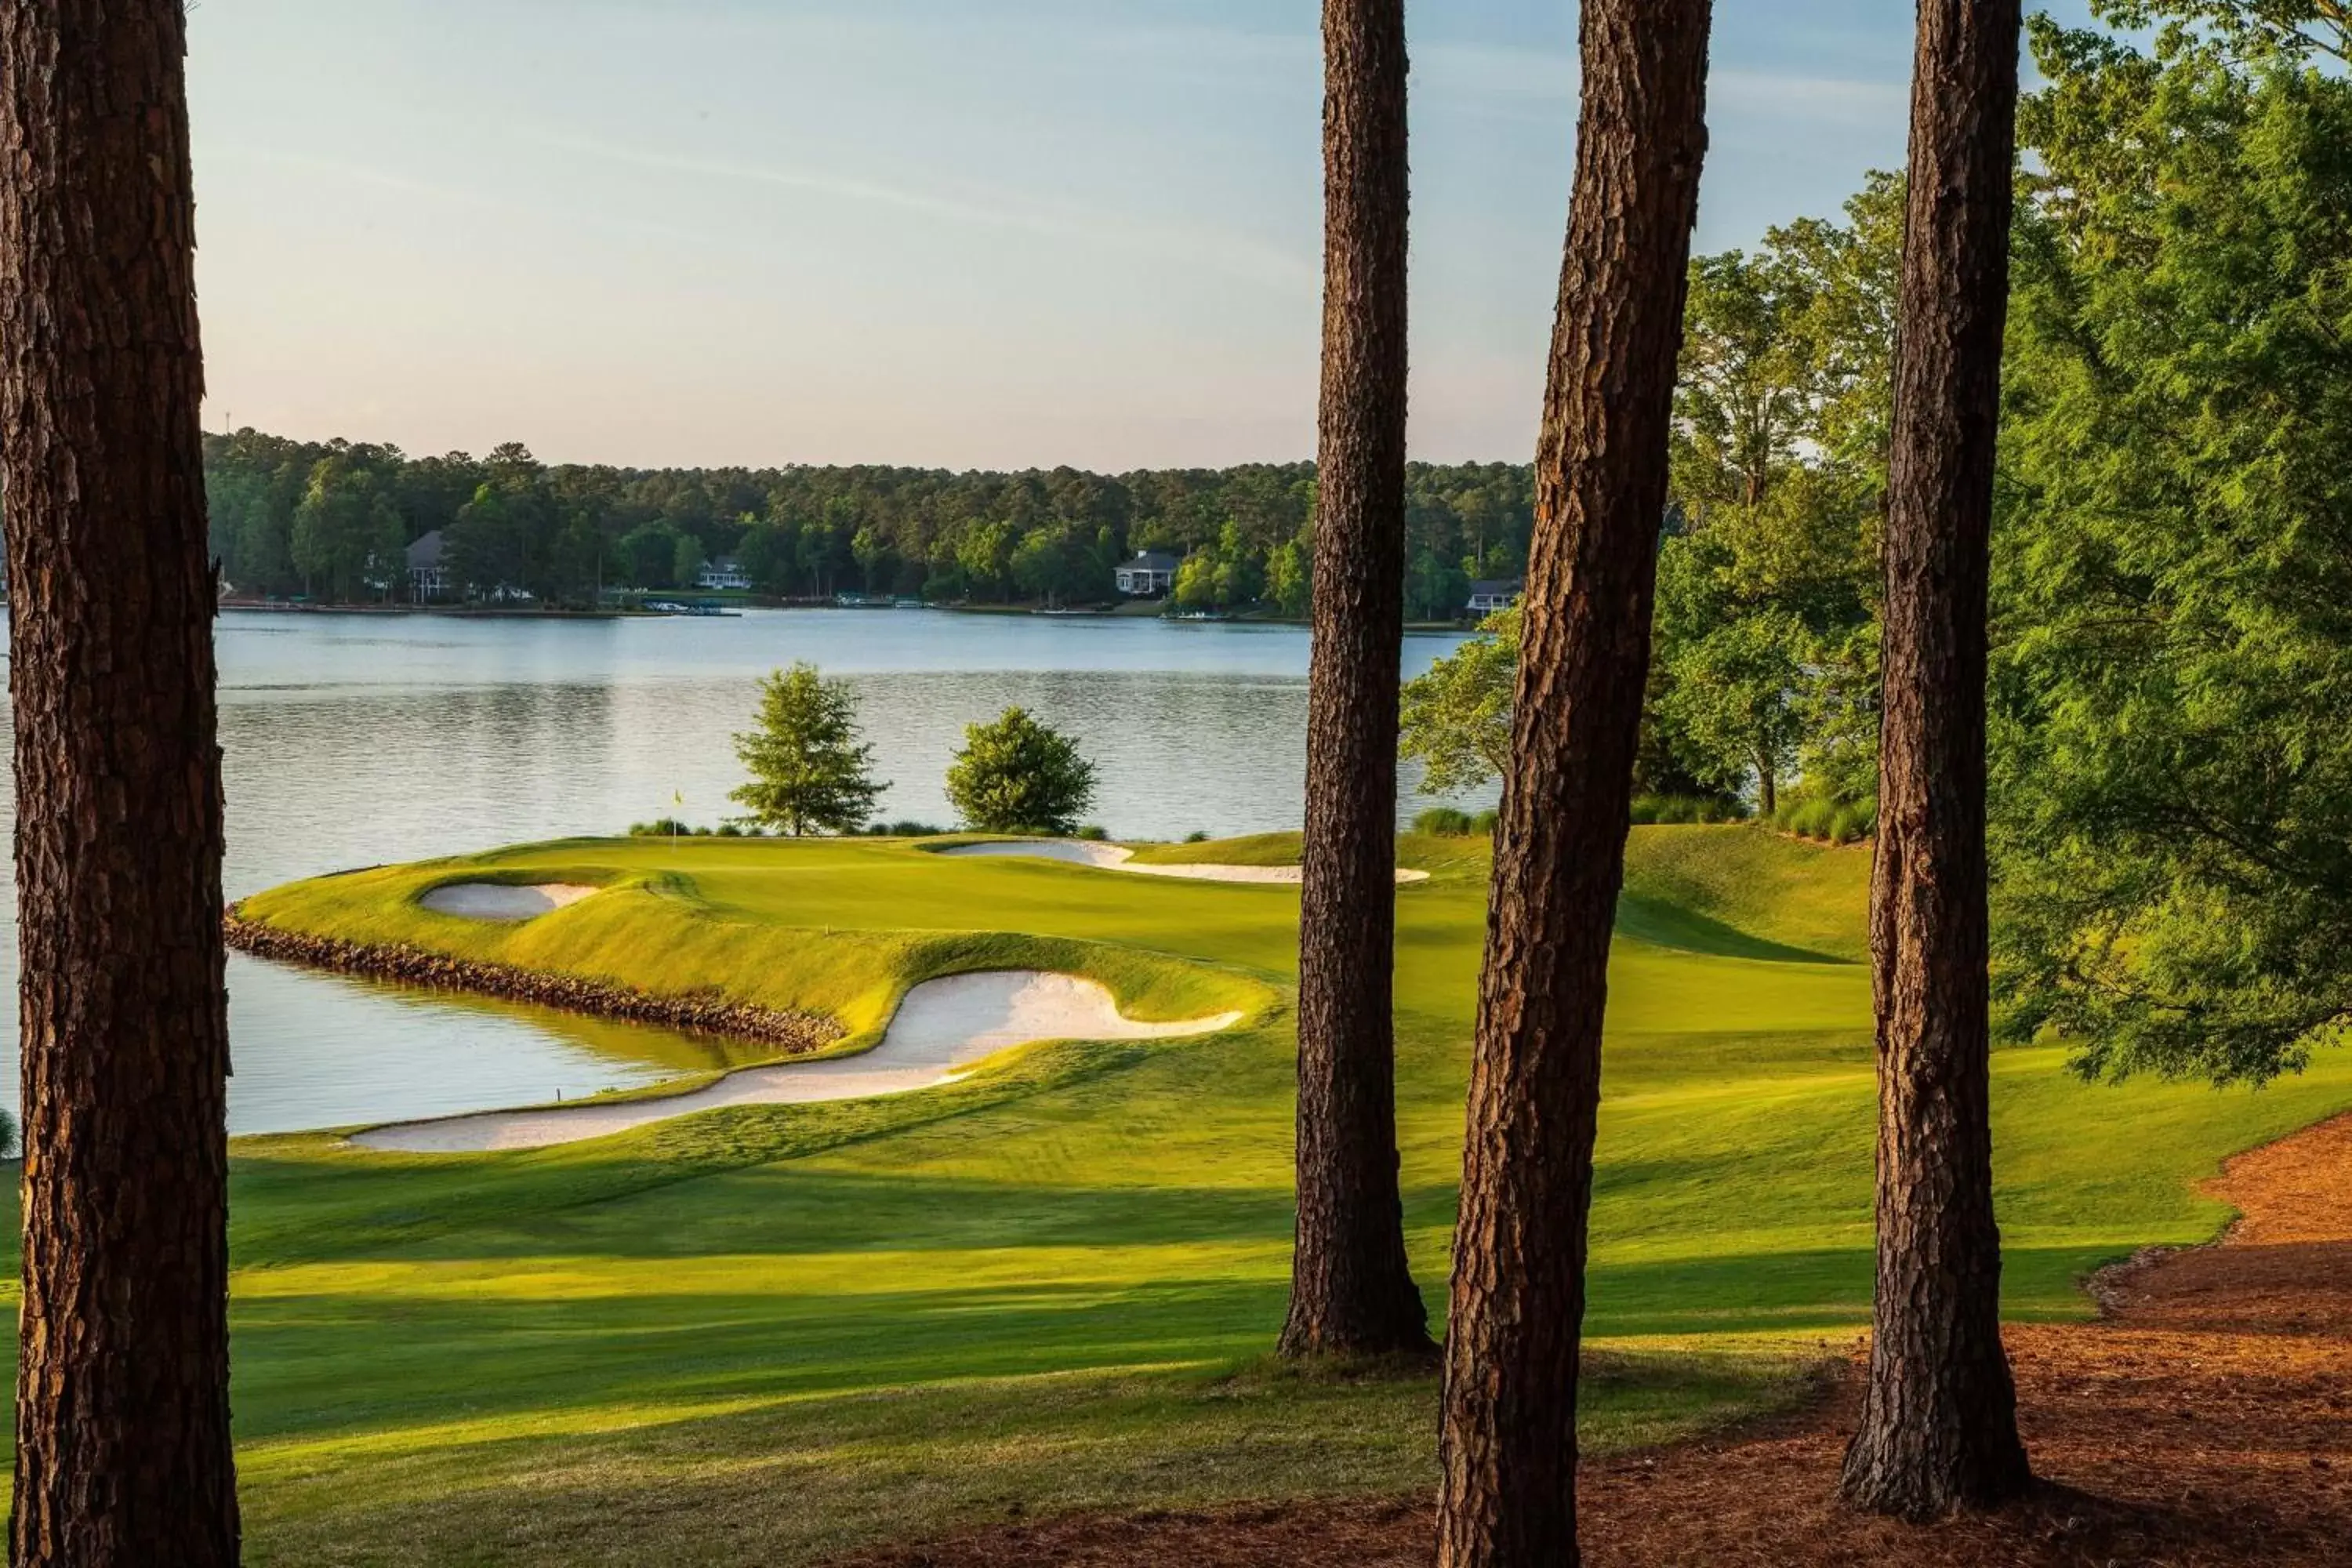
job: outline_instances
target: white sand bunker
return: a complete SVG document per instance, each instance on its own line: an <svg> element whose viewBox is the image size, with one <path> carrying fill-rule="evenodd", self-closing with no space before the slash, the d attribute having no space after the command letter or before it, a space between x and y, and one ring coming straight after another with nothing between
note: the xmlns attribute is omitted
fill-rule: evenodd
<svg viewBox="0 0 2352 1568"><path fill-rule="evenodd" d="M460 883L440 887L425 893L418 901L423 908L439 913L485 921L525 921L572 905L602 890L597 887L562 883L529 884Z"/></svg>
<svg viewBox="0 0 2352 1568"><path fill-rule="evenodd" d="M745 1069L688 1094L652 1100L530 1110L491 1112L383 1127L357 1134L352 1142L373 1149L414 1152L465 1152L542 1147L594 1138L703 1110L730 1106L827 1101L908 1092L953 1081L966 1068L1007 1047L1052 1039L1116 1040L1175 1037L1219 1031L1241 1021L1241 1012L1168 1024L1127 1019L1108 989L1089 980L1034 971L1004 971L951 976L922 984L908 992L877 1047L856 1057Z"/></svg>
<svg viewBox="0 0 2352 1568"><path fill-rule="evenodd" d="M1027 840L981 843L947 847L936 853L959 857L1014 857L1048 858L1100 868L1170 878L1223 882L1297 885L1303 879L1302 868L1296 866L1253 866L1203 863L1162 864L1133 861L1134 850L1108 844L1075 840ZM1395 875L1400 885L1425 881L1431 874L1423 870L1400 868Z"/></svg>

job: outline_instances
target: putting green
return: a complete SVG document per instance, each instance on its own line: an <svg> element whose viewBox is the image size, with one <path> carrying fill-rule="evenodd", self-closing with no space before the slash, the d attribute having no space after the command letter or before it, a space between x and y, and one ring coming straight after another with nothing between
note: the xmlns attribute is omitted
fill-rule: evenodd
<svg viewBox="0 0 2352 1568"><path fill-rule="evenodd" d="M373 1153L327 1135L240 1141L234 1167L236 1403L252 1563L799 1563L850 1545L1024 1512L1407 1489L1432 1479L1434 1386L1426 1380L1353 1382L1287 1375L1258 1361L1280 1324L1288 1258L1295 889L1114 876L1038 859L935 857L902 842L570 842L303 883L249 900L247 914L299 930L833 1013L865 1044L908 985L947 973L1031 967L1097 980L1138 1020L1244 1013L1233 1031L1191 1038L1035 1045L946 1087L866 1101L722 1109L570 1147L464 1157ZM1664 1437L1783 1398L1806 1361L1849 1343L1868 1314L1873 1073L1861 930L1864 859L1736 827L1637 829L1613 967L1589 1327L1605 1351L1585 1404L1588 1432L1604 1447ZM1996 1118L2011 1311L2021 1318L2082 1313L2079 1274L2147 1243L2201 1239L2225 1217L2194 1188L2226 1154L2352 1105L2352 1063L2340 1054L2261 1095L2156 1084L2089 1089L2038 1047L1996 1058ZM1407 1221L1418 1278L1442 1304L1486 873L1483 844L1413 838L1401 855L1433 879L1399 890L1399 1091ZM435 914L415 901L433 886L480 881L600 885L602 895L514 925ZM1282 863L1297 845L1186 847L1202 863Z"/></svg>

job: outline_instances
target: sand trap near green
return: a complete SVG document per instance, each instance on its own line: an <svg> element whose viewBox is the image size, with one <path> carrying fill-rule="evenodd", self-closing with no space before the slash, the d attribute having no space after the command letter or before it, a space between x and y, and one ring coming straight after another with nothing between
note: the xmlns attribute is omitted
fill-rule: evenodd
<svg viewBox="0 0 2352 1568"><path fill-rule="evenodd" d="M602 890L594 886L562 883L525 884L459 883L435 888L419 898L420 906L433 912L484 921L525 921L573 905Z"/></svg>
<svg viewBox="0 0 2352 1568"><path fill-rule="evenodd" d="M936 851L944 857L1004 857L1046 858L1103 869L1184 879L1240 883L1298 885L1304 871L1297 866L1260 866L1207 863L1161 863L1136 862L1133 849L1108 844L1076 840L1000 841L957 846ZM1429 872L1401 868L1395 874L1398 884L1428 881Z"/></svg>
<svg viewBox="0 0 2352 1568"><path fill-rule="evenodd" d="M877 1047L858 1056L739 1070L703 1089L673 1097L535 1110L489 1112L378 1128L354 1135L352 1142L367 1148L399 1152L461 1153L540 1148L587 1140L720 1107L831 1101L905 1093L950 1082L986 1058L1012 1047L1050 1039L1129 1040L1175 1037L1215 1032L1242 1021L1243 1013L1230 1012L1193 1020L1147 1024L1126 1017L1109 990L1091 980L1035 971L1000 971L950 976L919 984L907 992Z"/></svg>

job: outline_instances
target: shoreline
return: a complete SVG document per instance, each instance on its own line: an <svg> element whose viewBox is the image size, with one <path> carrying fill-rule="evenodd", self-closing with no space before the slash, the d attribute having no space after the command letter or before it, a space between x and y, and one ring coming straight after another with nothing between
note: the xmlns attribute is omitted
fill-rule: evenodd
<svg viewBox="0 0 2352 1568"><path fill-rule="evenodd" d="M457 619L607 620L677 618L675 613L623 609L603 610L477 608L455 606L401 605L297 605L283 603L222 601L217 606L218 612L278 616L428 616Z"/></svg>
<svg viewBox="0 0 2352 1568"><path fill-rule="evenodd" d="M226 946L248 955L361 978L549 1007L583 1016L777 1047L786 1055L808 1055L843 1039L848 1032L834 1018L728 1000L719 995L661 996L613 983L464 959L403 945L364 943L289 931L243 917L233 904L222 916Z"/></svg>
<svg viewBox="0 0 2352 1568"><path fill-rule="evenodd" d="M719 599L715 610L494 608L447 605L320 605L226 600L217 605L218 612L257 615L410 617L414 616L471 620L604 621L724 618L740 616L744 609L791 611L912 609L918 606L875 605L845 606L833 603L728 596ZM1151 621L1187 626L1223 626L1307 631L1312 628L1307 620L1279 616L1245 615L1192 617L1141 613L1129 607L1050 610L1033 606L945 603L921 605L922 611L961 616L1034 618L1053 621ZM1408 622L1402 630L1407 637L1475 635L1475 625L1443 622Z"/></svg>

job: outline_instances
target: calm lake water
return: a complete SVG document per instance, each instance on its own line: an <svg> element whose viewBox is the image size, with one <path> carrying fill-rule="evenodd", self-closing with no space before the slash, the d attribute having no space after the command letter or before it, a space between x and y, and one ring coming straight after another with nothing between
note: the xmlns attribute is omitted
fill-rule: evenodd
<svg viewBox="0 0 2352 1568"><path fill-rule="evenodd" d="M611 834L662 814L717 824L740 777L729 737L749 721L761 673L802 658L856 682L892 819L951 822L940 781L964 725L1016 702L1077 736L1101 778L1096 819L1120 838L1295 828L1302 816L1307 637L1297 628L893 611L804 611L669 620L532 621L227 613L218 624L231 899L303 876L573 834ZM712 1043L526 1009L476 1005L285 969L232 954L233 1131L277 1131L444 1113L593 1092L720 1063ZM1416 675L1461 639L1417 636L1407 643L1406 673ZM13 996L16 964L12 880L0 973ZM13 1085L18 1058L12 1011L0 1067ZM13 830L13 785L0 798Z"/></svg>

